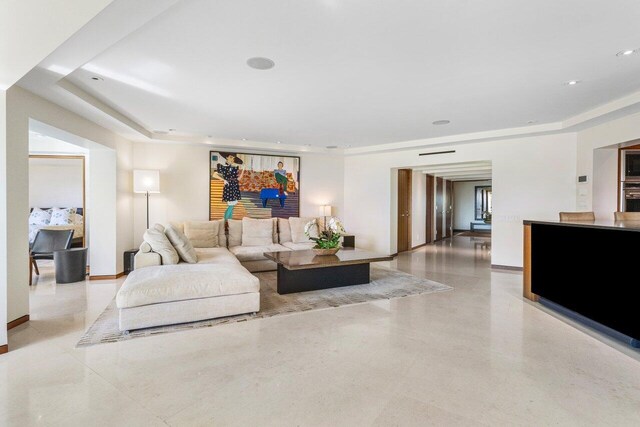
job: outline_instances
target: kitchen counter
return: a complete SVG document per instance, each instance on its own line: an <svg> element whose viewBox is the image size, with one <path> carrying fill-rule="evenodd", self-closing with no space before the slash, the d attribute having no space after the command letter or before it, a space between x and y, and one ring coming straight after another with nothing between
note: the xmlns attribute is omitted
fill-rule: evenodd
<svg viewBox="0 0 640 427"><path fill-rule="evenodd" d="M523 296L541 304L636 347L640 347L640 317L637 313L640 300L640 271L637 267L640 259L640 221L591 221L571 222L524 220Z"/></svg>

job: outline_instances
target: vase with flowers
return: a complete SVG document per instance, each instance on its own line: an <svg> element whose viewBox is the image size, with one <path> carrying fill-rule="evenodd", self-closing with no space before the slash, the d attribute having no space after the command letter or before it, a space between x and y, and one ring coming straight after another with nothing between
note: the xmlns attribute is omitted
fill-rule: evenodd
<svg viewBox="0 0 640 427"><path fill-rule="evenodd" d="M306 236L317 244L311 249L318 255L333 255L339 251L340 247L340 238L345 232L342 222L338 218L332 217L325 224L324 230L318 232L316 238L312 233L313 230L319 230L319 225L316 219L314 219L306 224L304 230Z"/></svg>

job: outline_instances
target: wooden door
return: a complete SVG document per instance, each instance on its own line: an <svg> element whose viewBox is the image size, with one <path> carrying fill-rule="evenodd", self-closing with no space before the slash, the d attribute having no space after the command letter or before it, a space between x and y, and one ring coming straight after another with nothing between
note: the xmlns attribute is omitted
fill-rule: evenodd
<svg viewBox="0 0 640 427"><path fill-rule="evenodd" d="M443 178L436 178L435 203L436 207L435 222L436 222L435 226L436 232L435 239L436 241L444 239L443 226L444 200L444 191Z"/></svg>
<svg viewBox="0 0 640 427"><path fill-rule="evenodd" d="M433 229L434 225L434 187L435 181L433 175L428 175L427 173L426 178L426 228L425 239L426 243L431 243L435 240L433 235L434 235Z"/></svg>
<svg viewBox="0 0 640 427"><path fill-rule="evenodd" d="M398 252L401 252L411 250L411 213L412 207L411 203L412 191L412 170L408 169L400 169L398 172L398 228Z"/></svg>
<svg viewBox="0 0 640 427"><path fill-rule="evenodd" d="M450 238L452 235L452 228L453 206L453 182L449 180L445 181L446 185L445 210L445 237Z"/></svg>

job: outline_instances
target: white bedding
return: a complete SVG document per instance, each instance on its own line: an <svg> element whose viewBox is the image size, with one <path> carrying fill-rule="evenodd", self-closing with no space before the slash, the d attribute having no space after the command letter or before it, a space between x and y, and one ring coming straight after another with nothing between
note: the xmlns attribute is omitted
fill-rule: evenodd
<svg viewBox="0 0 640 427"><path fill-rule="evenodd" d="M40 229L57 230L66 230L73 229L74 231L73 238L79 238L83 237L83 224L75 224L73 225L62 225L58 226L40 225L29 225L29 243L33 242L37 233Z"/></svg>

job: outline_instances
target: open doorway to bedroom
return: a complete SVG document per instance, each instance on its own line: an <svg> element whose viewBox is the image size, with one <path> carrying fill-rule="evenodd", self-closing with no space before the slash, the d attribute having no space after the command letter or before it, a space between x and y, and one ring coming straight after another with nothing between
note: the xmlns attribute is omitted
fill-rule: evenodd
<svg viewBox="0 0 640 427"><path fill-rule="evenodd" d="M29 211L30 285L36 285L42 280L49 280L51 274L55 274L52 249L56 250L67 249L80 250L87 247L88 236L86 200L86 154L82 148L31 130L30 135L29 173ZM73 270L65 268L66 273ZM77 273L78 279L81 273Z"/></svg>

